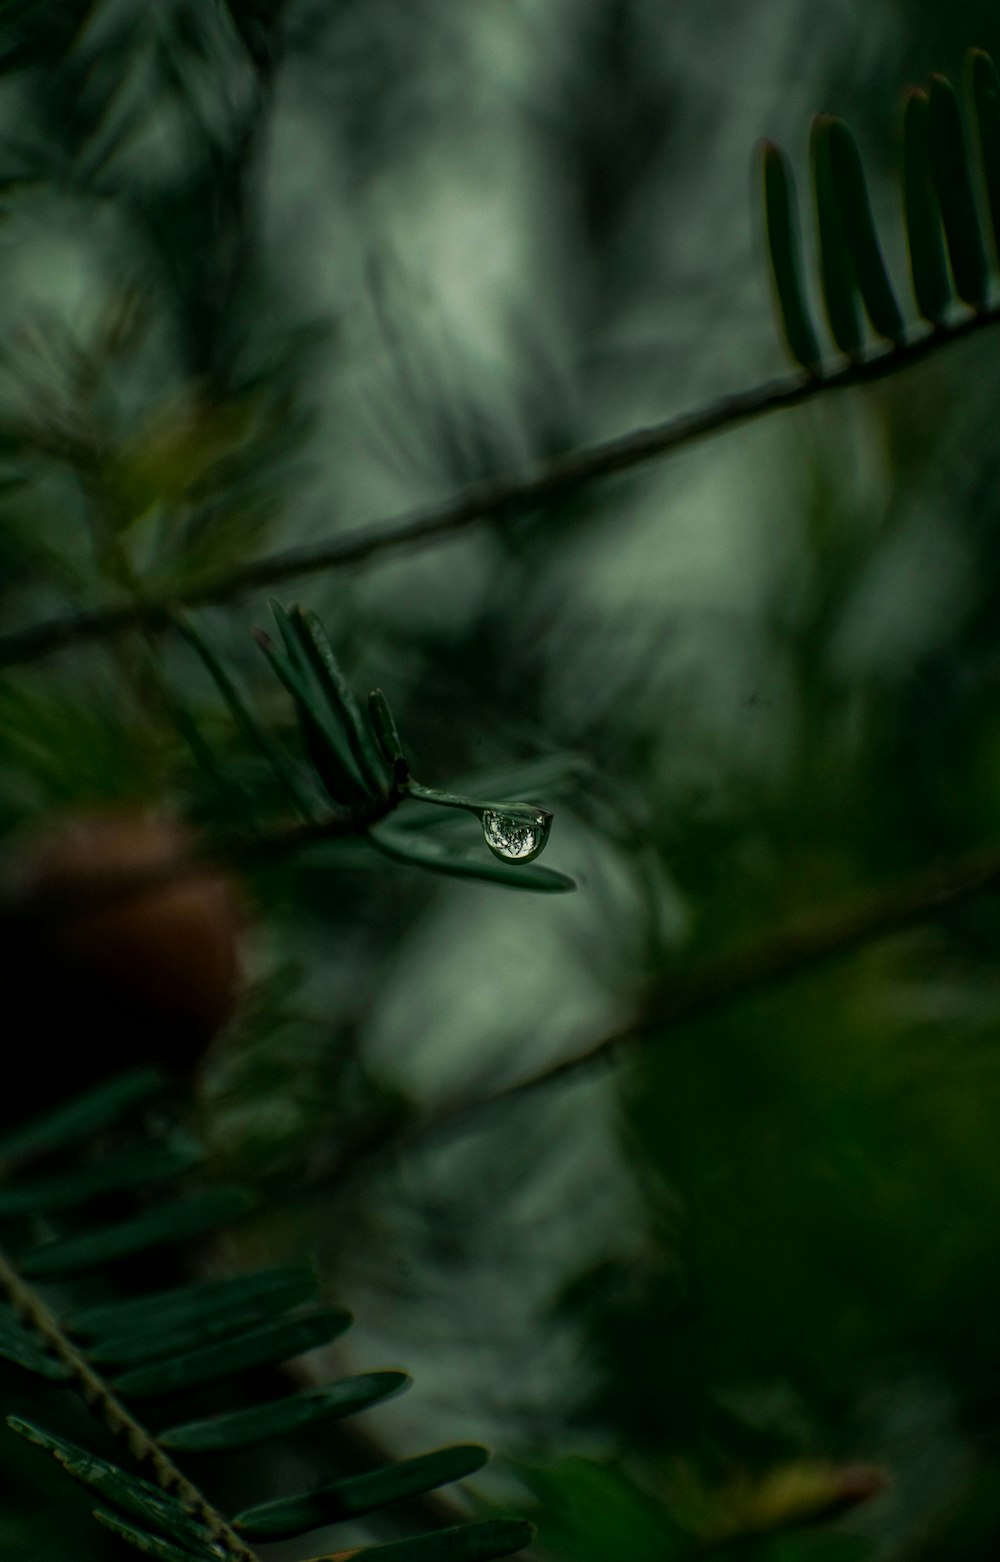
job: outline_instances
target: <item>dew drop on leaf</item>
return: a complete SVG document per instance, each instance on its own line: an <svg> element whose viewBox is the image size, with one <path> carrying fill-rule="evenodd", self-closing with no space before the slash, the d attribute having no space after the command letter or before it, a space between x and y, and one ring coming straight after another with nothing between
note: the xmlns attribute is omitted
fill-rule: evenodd
<svg viewBox="0 0 1000 1562"><path fill-rule="evenodd" d="M547 842L551 824L551 816L541 811L532 817L507 814L497 810L483 810L482 821L485 841L492 853L503 861L525 863L538 856Z"/></svg>

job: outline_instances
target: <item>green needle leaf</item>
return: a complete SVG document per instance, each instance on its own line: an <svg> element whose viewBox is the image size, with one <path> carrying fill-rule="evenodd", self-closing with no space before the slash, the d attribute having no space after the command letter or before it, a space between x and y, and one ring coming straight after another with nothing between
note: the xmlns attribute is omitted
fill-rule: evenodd
<svg viewBox="0 0 1000 1562"><path fill-rule="evenodd" d="M240 1218L255 1207L256 1199L247 1189L233 1188L169 1203L131 1220L98 1231L48 1242L27 1255L21 1262L22 1273L32 1278L75 1273L161 1246L184 1240Z"/></svg>
<svg viewBox="0 0 1000 1562"><path fill-rule="evenodd" d="M339 723L331 720L330 713L310 671L280 652L264 631L254 631L255 638L279 679L291 695L295 704L307 752L333 802L350 805L368 800L369 794Z"/></svg>
<svg viewBox="0 0 1000 1562"><path fill-rule="evenodd" d="M358 771L370 795L378 797L384 796L388 780L381 755L363 718L354 696L337 662L328 639L316 615L299 604L291 610L290 618L298 630L303 651L326 698L334 721L339 723Z"/></svg>
<svg viewBox="0 0 1000 1562"><path fill-rule="evenodd" d="M972 50L968 62L969 90L975 118L981 165L987 193L996 256L1000 258L1000 80L991 57L981 50Z"/></svg>
<svg viewBox="0 0 1000 1562"><path fill-rule="evenodd" d="M849 358L858 357L862 340L861 323L857 305L855 275L844 231L839 201L834 182L831 152L831 127L835 122L831 116L821 115L814 121L811 139L811 158L823 297L831 334L839 350Z"/></svg>
<svg viewBox="0 0 1000 1562"><path fill-rule="evenodd" d="M304 819L311 818L311 810L298 782L294 767L285 755L280 746L258 720L242 696L229 672L208 641L187 614L177 613L172 616L176 627L197 653L215 683L237 726L264 760L295 811Z"/></svg>
<svg viewBox="0 0 1000 1562"><path fill-rule="evenodd" d="M215 1281L197 1283L129 1301L109 1303L81 1311L72 1321L74 1332L86 1336L119 1337L142 1331L169 1330L186 1327L211 1327L222 1318L237 1326L254 1318L281 1312L314 1296L319 1285L315 1273L306 1267L290 1266L262 1270Z"/></svg>
<svg viewBox="0 0 1000 1562"><path fill-rule="evenodd" d="M453 791L475 797L508 798L522 798L545 794L564 789L594 774L591 763L576 753L556 752L492 767L457 778L453 784Z"/></svg>
<svg viewBox="0 0 1000 1562"><path fill-rule="evenodd" d="M106 1193L137 1187L149 1182L177 1175L195 1165L203 1156L203 1151L193 1144L187 1147L156 1146L111 1158L104 1163L72 1173L0 1190L0 1217L72 1207Z"/></svg>
<svg viewBox="0 0 1000 1562"><path fill-rule="evenodd" d="M459 1525L404 1539L339 1553L336 1562L402 1562L487 1562L522 1550L534 1540L535 1528L530 1522L514 1519L492 1519ZM329 1558L314 1558L311 1562L334 1562Z"/></svg>
<svg viewBox="0 0 1000 1562"><path fill-rule="evenodd" d="M153 1524L198 1557L218 1557L218 1550L205 1526L192 1516L181 1502L143 1478L126 1473L117 1466L60 1436L18 1416L9 1416L6 1424L25 1439L53 1455L72 1477L123 1512Z"/></svg>
<svg viewBox="0 0 1000 1562"><path fill-rule="evenodd" d="M104 1526L118 1535L136 1550L165 1562L200 1562L205 1554L180 1547L154 1534L138 1528L107 1509L95 1508L94 1518ZM218 1550L209 1554L218 1559L221 1554Z"/></svg>
<svg viewBox="0 0 1000 1562"><path fill-rule="evenodd" d="M382 754L390 766L397 784L403 782L408 776L408 765L394 717L387 700L379 688L369 693L369 712L373 730Z"/></svg>
<svg viewBox="0 0 1000 1562"><path fill-rule="evenodd" d="M297 626L293 623L290 613L279 599L270 596L268 604L278 629L288 657L295 669L302 678L310 677L310 664L304 654Z"/></svg>
<svg viewBox="0 0 1000 1562"><path fill-rule="evenodd" d="M832 183L855 276L867 314L875 332L899 346L904 339L904 324L889 278L875 228L860 154L853 135L841 120L827 116L823 133L826 139Z"/></svg>
<svg viewBox="0 0 1000 1562"><path fill-rule="evenodd" d="M0 1304L0 1356L36 1374L53 1381L65 1379L68 1370L57 1358L48 1354L35 1336L25 1329L10 1308L4 1304Z"/></svg>
<svg viewBox="0 0 1000 1562"><path fill-rule="evenodd" d="M222 1452L250 1447L326 1421L353 1415L409 1387L411 1380L406 1372L382 1371L348 1377L327 1387L303 1392L259 1406L168 1429L157 1438L164 1446L188 1452Z"/></svg>
<svg viewBox="0 0 1000 1562"><path fill-rule="evenodd" d="M934 325L940 325L951 300L951 295L940 210L931 166L929 136L929 109L927 93L912 88L905 99L903 125L903 185L905 218L911 278L917 306L922 317Z"/></svg>
<svg viewBox="0 0 1000 1562"><path fill-rule="evenodd" d="M821 354L805 297L802 279L802 265L793 174L785 156L773 142L765 142L763 150L763 165L765 220L773 282L786 343L793 358L811 374L818 368Z"/></svg>
<svg viewBox="0 0 1000 1562"><path fill-rule="evenodd" d="M933 75L929 97L929 124L931 165L942 214L956 290L960 298L973 309L981 309L986 302L988 266L976 208L971 172L965 144L957 95L953 86L943 75Z"/></svg>
<svg viewBox="0 0 1000 1562"><path fill-rule="evenodd" d="M469 1475L482 1467L489 1457L488 1450L478 1445L458 1445L406 1460L376 1471L344 1479L309 1493L260 1505L245 1512L234 1520L234 1528L241 1530L252 1540L276 1540L300 1534L308 1530L360 1516L398 1500L421 1495Z"/></svg>
<svg viewBox="0 0 1000 1562"><path fill-rule="evenodd" d="M261 1365L282 1362L326 1344L344 1332L354 1319L344 1309L322 1308L301 1317L280 1320L240 1334L229 1340L175 1356L119 1375L114 1380L115 1389L129 1397L143 1397L171 1392L197 1384L207 1383Z"/></svg>
<svg viewBox="0 0 1000 1562"><path fill-rule="evenodd" d="M481 857L462 856L450 851L438 841L423 835L380 827L368 832L367 841L384 855L397 861L454 877L475 879L516 889L547 893L567 892L576 889L575 881L565 874L534 863L509 867L485 854Z"/></svg>
<svg viewBox="0 0 1000 1562"><path fill-rule="evenodd" d="M143 1067L118 1076L66 1105L39 1117L0 1139L0 1161L20 1158L65 1147L88 1137L93 1133L119 1120L165 1088L168 1079L163 1071L154 1067Z"/></svg>

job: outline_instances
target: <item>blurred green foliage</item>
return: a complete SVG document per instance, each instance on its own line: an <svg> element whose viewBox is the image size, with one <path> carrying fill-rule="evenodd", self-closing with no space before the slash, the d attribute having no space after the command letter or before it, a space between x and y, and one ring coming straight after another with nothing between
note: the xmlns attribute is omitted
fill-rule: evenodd
<svg viewBox="0 0 1000 1562"><path fill-rule="evenodd" d="M996 1221L1000 1218L1000 984L994 900L987 897L636 1046L613 1068L480 1112L476 1103L667 1001L697 961L996 844L1000 827L1000 575L995 342L988 330L877 386L838 393L547 504L311 581L302 594L324 621L355 689L385 688L427 785L447 787L528 772L556 819L546 861L578 880L575 897L514 896L413 871L330 842L246 874L248 993L199 1077L200 1125L224 1161L268 1186L271 1204L247 1241L256 1256L312 1255L360 1325L338 1354L345 1367L405 1364L421 1387L369 1421L390 1447L483 1436L511 1458L506 1475L473 1486L485 1509L515 1494L552 1559L682 1555L689 1538L767 1562L993 1558L1000 1526ZM13 630L75 607L190 590L266 549L316 540L767 377L782 367L749 172L760 136L784 145L802 184L811 114L829 109L857 132L896 289L905 277L898 183L901 89L980 46L1000 55L1000 22L985 3L665 5L655 0L490 0L465 8L377 1L53 2L0 14L0 630ZM0 827L9 846L56 815L113 802L181 811L208 831L287 823L287 802L183 639L159 632L82 646L0 677ZM0 1550L53 1562L119 1555L76 1523L75 1510L5 1445L0 1463ZM198 616L259 717L290 753L300 754L289 705L249 637L267 604L251 590ZM830 1492L856 1466L886 1468L890 1488L840 1516ZM301 1454L354 1469L350 1444ZM199 740L221 760L229 791L206 768Z"/></svg>

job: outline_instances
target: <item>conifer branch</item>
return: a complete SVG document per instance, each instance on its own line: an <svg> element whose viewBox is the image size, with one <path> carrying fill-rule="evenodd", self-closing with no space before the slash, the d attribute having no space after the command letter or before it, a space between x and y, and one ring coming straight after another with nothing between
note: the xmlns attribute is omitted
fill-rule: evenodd
<svg viewBox="0 0 1000 1562"><path fill-rule="evenodd" d="M674 1037L679 1027L702 1020L739 1001L801 976L841 956L941 915L983 894L1000 890L1000 847L918 875L903 884L832 911L818 911L787 928L763 935L740 948L714 957L663 986L635 1018L589 1047L487 1097L453 1103L413 1126L403 1141L423 1142L464 1133L472 1123L502 1107L600 1067L610 1067L625 1050L639 1043L658 1043Z"/></svg>
<svg viewBox="0 0 1000 1562"><path fill-rule="evenodd" d="M594 1066L611 1061L621 1049L633 1042L653 1040L674 1026L695 1021L861 947L930 920L981 895L1000 890L1000 846L916 875L901 886L891 887L837 909L817 911L789 927L762 935L737 949L709 959L676 980L665 993L654 998L638 1017L578 1054L557 1063L480 1102L447 1108L426 1127L433 1132L470 1110L478 1112L511 1098L528 1094ZM376 808L276 831L227 852L206 848L184 853L149 868L112 872L54 908L40 902L28 911L38 916L79 914L183 878L201 876L222 864L251 868L267 865L308 846L339 839L358 838L396 805L388 799Z"/></svg>
<svg viewBox="0 0 1000 1562"><path fill-rule="evenodd" d="M470 485L435 506L355 528L323 542L280 551L253 560L181 594L157 595L55 618L29 628L0 636L0 666L28 662L73 644L104 639L139 629L167 629L179 606L216 605L281 581L347 568L400 549L439 541L486 519L508 521L514 514L563 496L578 485L636 469L701 439L776 411L806 403L825 393L878 382L1000 322L1000 306L993 305L945 326L934 327L897 346L877 350L826 372L788 374L723 397L705 407L552 457L510 474Z"/></svg>
<svg viewBox="0 0 1000 1562"><path fill-rule="evenodd" d="M160 1489L179 1499L192 1516L201 1522L234 1562L259 1562L255 1554L193 1483L182 1473L162 1447L122 1403L105 1380L92 1367L70 1341L37 1292L21 1276L8 1258L0 1251L0 1290L19 1319L40 1339L47 1351L66 1368L67 1379L90 1409L115 1437L125 1442L133 1458L153 1475Z"/></svg>

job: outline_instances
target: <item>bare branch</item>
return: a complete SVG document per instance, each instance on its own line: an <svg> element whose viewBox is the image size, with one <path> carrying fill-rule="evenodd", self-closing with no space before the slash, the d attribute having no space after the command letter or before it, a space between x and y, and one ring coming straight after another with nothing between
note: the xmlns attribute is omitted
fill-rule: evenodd
<svg viewBox="0 0 1000 1562"><path fill-rule="evenodd" d="M790 374L722 398L707 407L555 456L514 473L472 485L439 504L386 521L361 526L325 541L263 556L182 594L186 607L219 603L285 580L350 567L384 554L442 539L488 518L508 517L565 494L580 484L637 468L702 438L778 410L805 403L829 391L875 383L999 322L1000 307L993 307L942 328L935 328L901 346L874 352L868 357L820 375ZM164 629L179 604L175 595L149 597L61 617L0 637L0 666L26 662L75 643L115 636L138 628Z"/></svg>
<svg viewBox="0 0 1000 1562"><path fill-rule="evenodd" d="M903 884L836 910L818 912L790 927L766 934L739 949L711 959L664 986L648 1006L631 1021L584 1050L485 1098L454 1102L413 1126L406 1138L418 1142L461 1135L483 1115L599 1067L610 1067L625 1050L640 1042L654 1045L674 1038L679 1028L814 969L837 957L936 917L980 895L1000 890L1000 847L928 871Z"/></svg>

